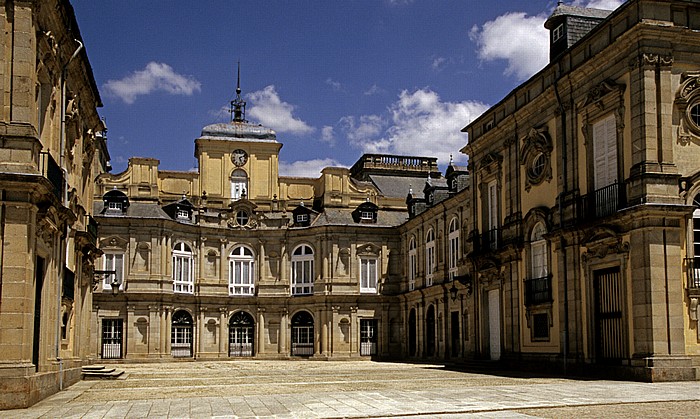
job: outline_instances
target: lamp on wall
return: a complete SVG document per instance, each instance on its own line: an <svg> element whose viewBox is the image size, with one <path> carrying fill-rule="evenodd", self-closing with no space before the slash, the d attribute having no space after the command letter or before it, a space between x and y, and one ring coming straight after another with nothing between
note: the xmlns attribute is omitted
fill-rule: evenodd
<svg viewBox="0 0 700 419"><path fill-rule="evenodd" d="M451 288L449 290L451 299L454 301L457 298L458 290L454 282L458 282L466 287L466 291L467 295L471 295L472 291L472 278L470 274L466 274L459 276L454 276L453 279Z"/></svg>

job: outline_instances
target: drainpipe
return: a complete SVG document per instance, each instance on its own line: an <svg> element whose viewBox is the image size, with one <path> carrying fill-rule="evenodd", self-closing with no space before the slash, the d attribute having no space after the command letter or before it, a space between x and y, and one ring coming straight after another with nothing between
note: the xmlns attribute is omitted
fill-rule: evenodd
<svg viewBox="0 0 700 419"><path fill-rule="evenodd" d="M84 47L83 43L76 39L78 46L67 62L62 68L60 80L61 95L60 116L60 134L59 157L59 163L63 176L64 183L62 193L62 203L64 207L68 207L67 172L65 165L65 142L66 108L66 82L68 66ZM70 232L70 226L66 226L65 235L62 239L65 250L58 270L57 293L57 312L56 331L55 348L56 358L59 364L59 390L63 390L63 363L60 354L61 307L61 289L64 278L65 265L68 259L68 239Z"/></svg>
<svg viewBox="0 0 700 419"><path fill-rule="evenodd" d="M566 111L559 92L558 83L562 78L561 61L558 62L558 74L554 82L554 89L561 116L561 134L562 142L561 159L563 183L563 190L559 197L558 201L560 237L560 247L562 251L564 296L564 330L562 331L564 339L563 345L564 367L564 373L566 376L567 370L569 343L569 318L568 295L568 267L566 247L566 241L563 235L563 230L565 226L563 212L564 207L562 202L568 192L567 155L567 134Z"/></svg>

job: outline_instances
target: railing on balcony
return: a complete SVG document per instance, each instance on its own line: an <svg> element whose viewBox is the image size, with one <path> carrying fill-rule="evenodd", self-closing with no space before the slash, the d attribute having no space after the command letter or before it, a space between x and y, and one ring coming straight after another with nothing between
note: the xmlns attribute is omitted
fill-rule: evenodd
<svg viewBox="0 0 700 419"><path fill-rule="evenodd" d="M542 277L529 279L525 281L525 305L528 306L552 302L551 277L550 275Z"/></svg>
<svg viewBox="0 0 700 419"><path fill-rule="evenodd" d="M40 155L40 169L42 176L47 178L53 187L52 190L55 196L60 200L62 199L62 195L64 180L63 172L60 167L48 152L42 152Z"/></svg>
<svg viewBox="0 0 700 419"><path fill-rule="evenodd" d="M686 258L685 260L687 269L688 281L688 289L695 290L700 290L700 257L696 258Z"/></svg>
<svg viewBox="0 0 700 419"><path fill-rule="evenodd" d="M484 251L492 250L497 250L501 243L501 233L500 229L492 229L483 233L481 237L481 249Z"/></svg>
<svg viewBox="0 0 700 419"><path fill-rule="evenodd" d="M626 188L624 183L617 182L597 190L589 194L579 197L577 218L582 222L594 220L611 215L627 206L626 192Z"/></svg>

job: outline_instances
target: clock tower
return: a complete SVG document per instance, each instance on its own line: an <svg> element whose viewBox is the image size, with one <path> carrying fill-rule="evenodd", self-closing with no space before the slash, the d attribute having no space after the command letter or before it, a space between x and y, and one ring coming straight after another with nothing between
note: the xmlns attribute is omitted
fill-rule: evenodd
<svg viewBox="0 0 700 419"><path fill-rule="evenodd" d="M240 77L240 67L239 65L236 98L231 101L231 121L227 123L218 123L206 126L202 129L201 136L195 140L195 156L198 160L200 189L207 198L208 206L224 206L241 199L247 199L263 210L272 208L272 203L280 194L278 164L279 166L279 154L282 144L277 141L275 131L259 125L249 123L245 118L245 110L246 102L241 98Z"/></svg>

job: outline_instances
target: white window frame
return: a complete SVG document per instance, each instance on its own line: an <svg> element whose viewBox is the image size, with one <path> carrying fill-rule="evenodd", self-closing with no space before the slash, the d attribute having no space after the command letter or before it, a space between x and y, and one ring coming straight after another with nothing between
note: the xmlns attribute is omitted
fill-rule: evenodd
<svg viewBox="0 0 700 419"><path fill-rule="evenodd" d="M309 219L309 215L307 214L298 214L296 217L296 222L299 223L307 222Z"/></svg>
<svg viewBox="0 0 700 419"><path fill-rule="evenodd" d="M117 211L121 211L123 210L123 206L121 202L111 201L109 201L108 204L108 210Z"/></svg>
<svg viewBox="0 0 700 419"><path fill-rule="evenodd" d="M417 269L418 263L416 242L415 237L411 237L409 244L409 291L413 291L415 289L415 285L417 274Z"/></svg>
<svg viewBox="0 0 700 419"><path fill-rule="evenodd" d="M363 220L370 220L370 221L374 220L373 212L369 211L361 211L360 215L360 219Z"/></svg>
<svg viewBox="0 0 700 419"><path fill-rule="evenodd" d="M378 273L378 259L375 257L360 257L360 293L377 293Z"/></svg>
<svg viewBox="0 0 700 419"><path fill-rule="evenodd" d="M564 34L564 24L562 23L555 28L552 33L552 42L556 42L560 39L561 39Z"/></svg>
<svg viewBox="0 0 700 419"><path fill-rule="evenodd" d="M594 190L598 190L617 182L618 175L617 136L616 119L614 114L611 113L597 121L592 125L593 151Z"/></svg>
<svg viewBox="0 0 700 419"><path fill-rule="evenodd" d="M453 280L457 273L457 267L459 259L459 254L460 248L459 243L460 239L459 228L459 223L456 217L451 220L449 225L448 246L449 251L448 260L448 271L449 279Z"/></svg>
<svg viewBox="0 0 700 419"><path fill-rule="evenodd" d="M253 296L255 292L255 253L248 246L239 245L232 250L229 256L229 295L234 296Z"/></svg>
<svg viewBox="0 0 700 419"><path fill-rule="evenodd" d="M425 246L426 252L426 261L425 272L426 286L433 286L433 274L435 270L436 266L435 247L435 235L434 231L431 227L426 235L426 242Z"/></svg>
<svg viewBox="0 0 700 419"><path fill-rule="evenodd" d="M172 267L173 289L174 293L194 294L194 260L193 253L188 245L183 242L179 242L173 247L172 258Z"/></svg>
<svg viewBox="0 0 700 419"><path fill-rule="evenodd" d="M296 247L292 253L291 262L291 295L309 295L313 294L314 288L314 252L311 246L304 244Z"/></svg>
<svg viewBox="0 0 700 419"><path fill-rule="evenodd" d="M237 200L241 198L245 195L248 196L248 177L246 172L242 169L237 169L232 172L230 180L231 180L231 200Z"/></svg>
<svg viewBox="0 0 700 419"><path fill-rule="evenodd" d="M124 264L125 256L124 252L106 252L103 257L103 269L106 271L115 271L115 279L119 284L119 290L124 291ZM113 292L111 284L113 279L111 275L105 275L103 280L102 289L106 292Z"/></svg>
<svg viewBox="0 0 700 419"><path fill-rule="evenodd" d="M548 276L547 249L547 241L543 236L546 232L545 226L542 222L538 222L533 228L531 233L530 254L530 273L531 279L542 278Z"/></svg>
<svg viewBox="0 0 700 419"><path fill-rule="evenodd" d="M177 212L177 217L178 219L182 219L189 220L190 218L189 213L190 212L184 209L178 209Z"/></svg>

